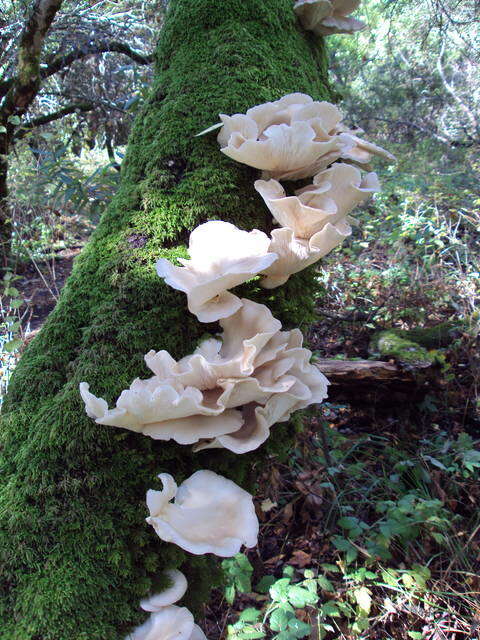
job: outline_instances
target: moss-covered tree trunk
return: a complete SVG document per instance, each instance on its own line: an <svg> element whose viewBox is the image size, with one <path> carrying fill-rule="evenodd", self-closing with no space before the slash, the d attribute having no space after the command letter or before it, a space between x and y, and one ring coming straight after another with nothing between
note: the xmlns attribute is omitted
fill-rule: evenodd
<svg viewBox="0 0 480 640"><path fill-rule="evenodd" d="M252 454L240 456L217 450L192 455L188 447L159 442L124 430L101 426L86 417L78 391L79 381L89 381L93 392L112 401L137 376L149 376L142 357L149 349L166 349L176 358L190 353L199 337L216 326L203 325L187 312L185 295L168 287L155 275L155 259L183 255L190 230L209 219L225 219L246 229L270 227L270 215L252 187L258 173L221 155L214 134L198 138L193 135L218 120L218 112L233 113L298 90L320 99L328 98L325 56L322 43L300 31L289 0L172 0L157 52L156 76L150 97L134 124L122 173L121 188L78 261L53 313L18 365L5 405L1 430L2 445L0 526L1 578L0 639L5 640L121 640L132 626L146 617L138 608L140 598L157 585L162 568L182 565L190 581L189 597L202 602L214 577L215 558L186 556L175 546L162 543L145 523L145 493L159 472L171 472L179 481L198 468L212 468L247 487L251 486L248 474L266 454L266 445ZM243 286L243 294L266 303L285 324L305 326L311 318L313 274L304 272L277 291L258 290L254 284ZM275 426L268 446L286 447L285 426Z"/></svg>

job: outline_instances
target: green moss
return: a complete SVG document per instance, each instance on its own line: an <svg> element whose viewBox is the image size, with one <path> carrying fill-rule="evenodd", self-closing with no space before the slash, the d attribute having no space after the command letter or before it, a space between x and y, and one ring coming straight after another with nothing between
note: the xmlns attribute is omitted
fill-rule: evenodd
<svg viewBox="0 0 480 640"><path fill-rule="evenodd" d="M185 296L164 285L154 272L156 258L184 255L189 230L208 219L225 219L247 229L270 227L270 216L252 184L258 173L229 160L219 152L214 134L195 139L194 134L218 120L218 112L233 113L293 91L305 91L317 99L328 98L323 45L299 31L290 0L173 0L158 48L156 76L150 98L133 126L118 193L78 261L53 313L18 365L4 407L1 436L0 548L2 552L0 630L1 640L119 640L146 616L137 608L140 598L157 585L163 568L181 566L194 585L189 591L190 605L200 605L215 579L218 562L212 557L187 557L175 546L162 543L145 523L145 491L155 485L155 474L171 471L179 482L198 468L210 468L252 488L257 464L265 458L268 446L244 457L216 450L192 455L188 447L158 442L129 432L97 425L86 417L78 392L79 381L88 380L94 393L112 402L136 376L149 376L142 357L151 348L168 350L175 358L188 354L202 334L216 327L201 324L187 312ZM242 294L266 303L287 326L308 324L312 316L315 281L308 269L279 290L264 291L254 281L240 288ZM268 447L286 449L290 427L278 424Z"/></svg>
<svg viewBox="0 0 480 640"><path fill-rule="evenodd" d="M455 322L445 322L432 327L424 328L419 327L406 330L394 330L396 334L406 339L411 340L428 349L437 349L447 347L452 343L455 338L465 327L465 323L460 320Z"/></svg>
<svg viewBox="0 0 480 640"><path fill-rule="evenodd" d="M386 330L380 332L373 337L370 347L371 352L377 353L383 357L393 358L402 364L419 367L429 366L435 362L435 355L416 342L400 335L394 330Z"/></svg>

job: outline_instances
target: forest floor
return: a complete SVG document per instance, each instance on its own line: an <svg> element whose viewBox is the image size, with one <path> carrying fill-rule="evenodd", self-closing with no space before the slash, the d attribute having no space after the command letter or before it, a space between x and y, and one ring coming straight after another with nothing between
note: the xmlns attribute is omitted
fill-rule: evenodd
<svg viewBox="0 0 480 640"><path fill-rule="evenodd" d="M307 417L295 447L283 461L273 457L261 473L257 495L257 512L261 522L260 545L243 556L223 562L230 582L226 590L217 590L206 610L206 636L213 640L229 637L241 640L264 637L285 640L301 637L336 639L458 640L480 638L480 530L478 473L480 454L475 444L480 424L470 396L475 383L469 364L479 355L474 340L466 333L442 352L443 365L437 366L430 381L420 380L417 389L407 385L364 387L353 393L336 386L316 416ZM347 323L323 317L312 333L323 355L345 354L349 357L368 357L369 332L359 323ZM332 307L326 311L335 316L340 310Z"/></svg>

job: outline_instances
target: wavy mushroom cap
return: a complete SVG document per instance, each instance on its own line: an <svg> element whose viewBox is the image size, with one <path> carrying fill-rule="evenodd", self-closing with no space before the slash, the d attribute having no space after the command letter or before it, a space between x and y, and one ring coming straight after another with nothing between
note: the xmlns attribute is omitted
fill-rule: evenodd
<svg viewBox="0 0 480 640"><path fill-rule="evenodd" d="M341 159L351 162L358 165L363 168L368 168L369 164L375 156L379 157L389 163L396 163L396 157L392 154L378 145L359 138L357 134L365 133L361 129L351 130L344 125L339 125L338 130L345 140L345 144L340 155Z"/></svg>
<svg viewBox="0 0 480 640"><path fill-rule="evenodd" d="M152 614L143 625L136 628L132 633L127 636L125 640L207 640L202 630L194 622L193 616L189 610L184 607L179 607L172 605L166 607L159 611Z"/></svg>
<svg viewBox="0 0 480 640"><path fill-rule="evenodd" d="M233 409L227 410L216 402L216 398L212 398L192 386L177 390L181 387L155 377L145 380L135 379L129 389L122 391L114 408L109 410L107 404L103 399L95 397L89 390L89 385L83 381L80 385L80 392L88 414L99 424L128 429L151 437L158 440L174 440L180 444L194 444L201 438L215 437L226 432L233 432L242 426L243 420L240 412ZM216 397L221 395L220 390Z"/></svg>
<svg viewBox="0 0 480 640"><path fill-rule="evenodd" d="M276 260L276 255L268 252L269 240L266 234L258 230L248 232L240 230L232 224L221 221L210 221L195 228L190 235L189 250L190 260L179 259L183 266L175 266L165 259L159 259L156 266L158 275L163 278L168 285L187 294L188 308L202 322L213 322L233 314L241 305L239 298L227 290L247 281L272 264Z"/></svg>
<svg viewBox="0 0 480 640"><path fill-rule="evenodd" d="M315 101L307 94L295 93L284 96L279 100L258 105L247 110L246 114L220 115L222 126L217 137L222 152L232 159L263 171L263 177L281 180L296 180L312 176L326 168L338 159L347 159L358 164L368 163L373 155L378 155L392 162L393 156L376 145L365 143L355 135L358 131L351 130L342 124L342 114L336 106L325 101ZM306 7L314 4L307 1Z"/></svg>
<svg viewBox="0 0 480 640"><path fill-rule="evenodd" d="M304 29L312 31L318 35L328 35L336 33L345 33L350 34L363 29L367 26L361 21L347 16L359 7L360 0L297 0L294 6L294 10Z"/></svg>
<svg viewBox="0 0 480 640"><path fill-rule="evenodd" d="M342 163L336 163L330 168L314 176L313 184L296 191L294 196L286 196L285 192L280 183L274 180L265 181L259 180L255 182L254 187L261 195L276 221L283 227L292 228L296 237L302 239L309 239L316 233L324 228L327 223L334 225L348 215L354 207L363 202L380 189L376 173L370 173L364 178L356 167Z"/></svg>
<svg viewBox="0 0 480 640"><path fill-rule="evenodd" d="M156 612L175 603L183 597L186 592L188 585L186 578L183 573L178 570L169 570L164 573L168 578L171 585L159 593L142 600L140 603L142 609L149 612Z"/></svg>
<svg viewBox="0 0 480 640"><path fill-rule="evenodd" d="M284 96L279 100L258 105L247 110L246 114L219 115L223 125L217 137L222 152L234 160L262 170L272 177L280 179L297 179L310 176L320 169L324 168L340 155L344 143L334 131L336 126L341 122L342 114L336 106L325 101L315 101L307 94L295 93Z"/></svg>
<svg viewBox="0 0 480 640"><path fill-rule="evenodd" d="M211 339L201 344L193 354L175 363L166 352L149 352L146 357L147 364L155 374L172 376L179 383L205 387L213 394L213 388L221 392L216 398L216 402L227 410L236 409L242 411L242 424L240 428L227 430L210 439L201 436L199 443L193 447L195 451L213 447L225 447L238 454L254 450L268 438L271 425L288 419L293 411L324 399L327 394L326 380L313 365L307 365L317 373L316 382L321 379L322 391L320 400L313 385L310 389L303 384L304 368L297 374L298 362L310 361L311 351L302 348L303 336L299 330L281 331L281 324L265 306L243 298L241 308L234 315L219 322L224 330L219 340Z"/></svg>
<svg viewBox="0 0 480 640"><path fill-rule="evenodd" d="M212 553L221 557L230 557L238 553L243 544L248 548L256 546L259 526L251 495L233 482L209 470L199 470L178 487L170 474L159 474L163 487L162 491L148 490L147 495L147 506L151 515L145 520L153 526L157 534L162 540L176 544L185 550L197 555Z"/></svg>
<svg viewBox="0 0 480 640"><path fill-rule="evenodd" d="M210 338L202 342L194 353L176 362L167 351L151 351L145 355L146 364L156 375L146 380L135 379L130 388L121 392L114 409L109 410L106 402L90 393L88 383L81 383L80 390L88 415L101 424L129 429L160 440L172 439L181 444L197 444L195 450L219 445L240 454L257 448L268 438L272 424L288 419L292 412L318 401L314 384L306 381L304 364L299 368L300 363L309 361L312 353L302 347L303 336L299 330L281 331L281 324L266 306L242 298L240 310L220 322L224 332L217 338ZM276 277L274 273L265 279L269 282ZM322 399L327 396L325 384ZM285 278L285 265L280 276Z"/></svg>
<svg viewBox="0 0 480 640"><path fill-rule="evenodd" d="M265 288L275 288L285 283L291 275L298 272L315 263L344 241L351 233L351 226L344 221L340 221L334 225L328 223L308 240L296 238L293 230L286 227L272 231L272 246L278 254L279 258L275 265L265 271L265 276L259 283Z"/></svg>

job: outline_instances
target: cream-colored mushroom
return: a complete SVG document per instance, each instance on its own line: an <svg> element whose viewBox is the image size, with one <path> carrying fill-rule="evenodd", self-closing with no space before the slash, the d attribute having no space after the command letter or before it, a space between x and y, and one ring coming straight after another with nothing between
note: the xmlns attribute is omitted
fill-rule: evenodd
<svg viewBox="0 0 480 640"><path fill-rule="evenodd" d="M294 6L294 10L302 25L306 30L310 30L319 35L328 35L336 33L346 33L351 34L357 31L364 29L366 25L361 21L347 16L359 7L360 0L297 0Z"/></svg>
<svg viewBox="0 0 480 640"><path fill-rule="evenodd" d="M216 401L227 409L236 408L242 411L242 426L234 431L228 431L210 440L202 436L198 445L193 446L195 451L212 447L225 447L237 453L243 453L256 449L268 438L271 426L277 422L287 420L293 411L323 400L327 395L328 382L315 366L308 364L312 353L302 347L303 336L299 330L281 331L281 323L274 318L266 306L244 299L242 307L232 316L220 321L223 331L221 341L211 340L202 343L193 355L186 357L176 364L166 352L149 352L146 357L147 364L159 377L168 373L183 384L194 384L223 390ZM304 381L306 371L311 376L306 387Z"/></svg>
<svg viewBox="0 0 480 640"><path fill-rule="evenodd" d="M367 141L358 136L365 133L361 128L351 129L343 123L339 123L336 127L336 131L344 141L341 153L339 157L343 160L356 164L362 168L369 169L373 156L377 156L383 158L387 163L392 163L396 162L396 157L392 154L378 145Z"/></svg>
<svg viewBox="0 0 480 640"><path fill-rule="evenodd" d="M197 388L176 386L155 376L146 380L135 379L128 390L123 390L114 409L109 409L106 402L90 393L88 384L83 381L80 385L80 392L89 416L95 419L97 423L131 430L151 437L158 440L174 440L180 444L192 444L204 437L212 437L237 430L242 426L243 420L240 411L226 409L215 402L215 398L203 393ZM219 390L217 397L222 394Z"/></svg>
<svg viewBox="0 0 480 640"><path fill-rule="evenodd" d="M351 226L343 220L333 225L328 223L308 240L296 238L293 230L286 227L272 231L272 246L278 254L279 258L275 265L265 271L265 276L260 282L261 286L268 288L275 288L285 283L291 275L298 272L315 263L344 241L351 233Z"/></svg>
<svg viewBox="0 0 480 640"><path fill-rule="evenodd" d="M285 192L280 183L274 180L265 181L259 180L255 182L254 187L261 195L276 221L283 227L288 227L292 229L296 237L302 239L309 239L316 233L324 228L327 223L334 225L348 215L354 207L366 200L381 188L376 173L369 173L363 179L360 171L352 165L341 163L335 163L332 167L316 175L313 180L313 184L296 191L294 196L286 196ZM271 266L275 269L275 264Z"/></svg>
<svg viewBox="0 0 480 640"><path fill-rule="evenodd" d="M143 610L150 612L156 612L175 603L183 597L187 589L188 585L187 581L183 573L178 570L169 570L164 573L169 579L170 585L160 593L151 596L141 601L140 605Z"/></svg>
<svg viewBox="0 0 480 640"><path fill-rule="evenodd" d="M274 318L267 307L243 298L241 308L233 315L220 321L223 331L219 338L210 338L201 343L194 353L176 362L167 351L148 352L145 357L147 365L156 375L146 380L135 380L129 389L122 392L114 409L109 410L106 402L90 393L88 384L82 383L79 387L88 413L97 423L130 429L160 440L173 439L181 444L201 443L196 450L211 442L239 453L254 450L268 438L270 428L275 422L288 419L291 412L326 398L328 382L318 370L308 363L312 353L302 347L301 331L281 331L281 323Z"/></svg>
<svg viewBox="0 0 480 640"><path fill-rule="evenodd" d="M176 544L185 550L197 555L211 553L223 557L230 557L238 553L243 544L248 548L256 546L259 526L251 495L233 482L209 470L200 470L193 474L178 487L170 474L162 474L158 475L163 485L162 491L148 490L147 495L147 504L150 514L146 521L153 526L157 534L162 540Z"/></svg>
<svg viewBox="0 0 480 640"><path fill-rule="evenodd" d="M320 102L316 101L306 94L294 93L285 96L279 100L259 105L247 110L246 114L219 115L223 125L218 134L217 139L221 147L221 151L234 160L262 170L265 178L269 178L295 180L315 175L340 158L344 158L356 163L369 162L372 152L392 161L393 156L379 147L364 142L356 135L359 131L349 130L342 122L342 114L336 106L324 101ZM213 129L209 128L203 134Z"/></svg>
<svg viewBox="0 0 480 640"><path fill-rule="evenodd" d="M127 636L125 640L207 640L205 635L198 625L195 624L193 616L187 608L172 605L164 608L150 616L144 624L136 628L132 633Z"/></svg>
<svg viewBox="0 0 480 640"><path fill-rule="evenodd" d="M341 114L337 107L327 102L314 102L312 98L304 94L297 93L285 96L279 100L253 107L244 114L231 115L219 114L223 125L217 137L222 152L234 160L265 171L270 176L278 178L299 179L310 175L330 164L332 155L337 158L343 145L339 137L330 135L330 131L341 121Z"/></svg>
<svg viewBox="0 0 480 640"><path fill-rule="evenodd" d="M157 260L157 273L171 286L187 294L188 308L202 322L212 322L233 314L241 305L239 298L227 290L252 278L275 261L276 255L268 252L269 239L263 232L256 230L249 232L240 230L232 224L221 221L210 221L195 228L190 235L189 246L190 260L179 259L183 266L175 266L165 259Z"/></svg>

